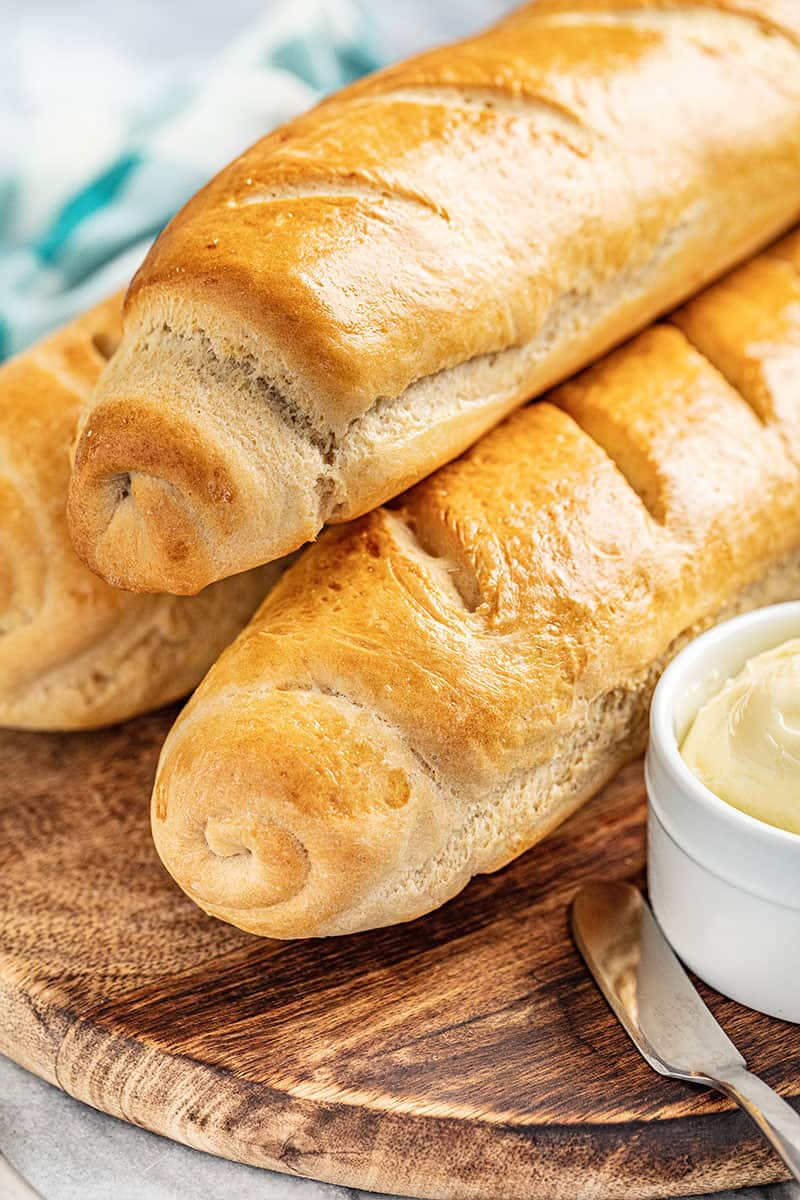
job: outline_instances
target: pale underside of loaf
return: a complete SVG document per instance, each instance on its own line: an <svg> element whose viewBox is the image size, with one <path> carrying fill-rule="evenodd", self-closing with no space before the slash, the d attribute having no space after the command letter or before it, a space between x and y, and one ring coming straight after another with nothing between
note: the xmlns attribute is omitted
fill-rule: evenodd
<svg viewBox="0 0 800 1200"><path fill-rule="evenodd" d="M113 723L181 697L194 687L219 653L245 624L280 571L278 563L210 587L195 598L134 595L117 591L95 576L77 559L69 539L65 511L70 452L79 410L119 341L121 299L119 295L89 312L0 368L0 725L30 729L78 729Z"/></svg>
<svg viewBox="0 0 800 1200"><path fill-rule="evenodd" d="M266 936L297 937L351 932L418 916L457 893L474 873L496 869L544 835L643 747L649 694L663 665L692 634L738 611L800 595L800 237L796 233L544 400L517 413L459 460L421 484L396 505L326 534L304 554L208 676L165 743L154 792L153 826L157 849L176 880L205 911Z"/></svg>
<svg viewBox="0 0 800 1200"><path fill-rule="evenodd" d="M768 4L645 4L536 6L476 41L393 68L351 88L249 151L200 194L160 239L129 294L124 342L83 418L71 495L71 519L79 552L102 576L132 589L192 592L208 581L292 551L322 528L370 510L461 452L520 403L568 376L782 232L800 215L800 31L791 14ZM527 36L529 60L512 57ZM597 59L596 79L585 71Z"/></svg>

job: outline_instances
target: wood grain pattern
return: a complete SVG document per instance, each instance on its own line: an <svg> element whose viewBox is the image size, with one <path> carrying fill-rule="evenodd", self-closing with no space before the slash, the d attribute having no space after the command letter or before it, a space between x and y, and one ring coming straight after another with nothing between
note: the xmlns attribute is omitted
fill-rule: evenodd
<svg viewBox="0 0 800 1200"><path fill-rule="evenodd" d="M22 1064L96 1107L202 1149L257 1165L381 1191L464 1200L660 1197L781 1179L780 1165L743 1116L710 1093L656 1077L639 1059L588 978L567 935L567 905L580 881L595 876L641 878L644 859L642 768L636 764L537 849L495 876L479 878L450 905L413 924L331 941L295 943L264 942L202 916L169 881L151 848L147 803L158 750L174 709L103 733L70 736L3 733L0 738L3 797L0 807L0 1049ZM711 995L712 1006L753 1067L790 1099L800 1099L797 1030Z"/></svg>

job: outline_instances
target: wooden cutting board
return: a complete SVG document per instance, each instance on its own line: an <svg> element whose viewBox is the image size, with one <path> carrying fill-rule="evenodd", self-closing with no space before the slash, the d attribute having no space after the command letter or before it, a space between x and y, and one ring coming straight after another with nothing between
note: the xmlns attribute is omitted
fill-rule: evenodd
<svg viewBox="0 0 800 1200"><path fill-rule="evenodd" d="M175 711L142 719L110 732L82 735L0 734L0 1049L31 1070L98 1108L204 1150L269 1168L384 1192L478 1200L659 1197L776 1180L782 1169L742 1114L709 1093L659 1078L638 1058L582 967L567 933L567 906L577 886L590 876L643 878L644 806L640 765L631 767L586 809L508 870L478 880L445 908L412 924L341 939L300 943L263 942L203 916L174 887L156 858L149 838L148 801L157 752ZM800 1034L795 1027L765 1018L711 995L712 1007L754 1068L789 1098L800 1098Z"/></svg>

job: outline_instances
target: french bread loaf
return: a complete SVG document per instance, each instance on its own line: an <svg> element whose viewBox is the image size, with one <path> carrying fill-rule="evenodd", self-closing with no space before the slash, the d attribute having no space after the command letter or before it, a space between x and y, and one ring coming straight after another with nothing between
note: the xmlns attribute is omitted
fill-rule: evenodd
<svg viewBox="0 0 800 1200"><path fill-rule="evenodd" d="M114 297L0 368L0 725L34 729L77 729L111 723L165 703L188 692L253 613L279 568L277 563L216 584L195 598L135 595L116 590L90 572L76 556L69 540L65 511L70 452L80 408L119 340L121 296Z"/></svg>
<svg viewBox="0 0 800 1200"><path fill-rule="evenodd" d="M789 0L539 0L479 37L430 53L362 80L256 144L199 192L158 239L128 292L123 343L83 415L70 496L71 527L79 553L100 575L128 589L192 592L213 580L293 551L328 522L348 520L397 494L459 453L519 404L572 373L789 228L800 216L800 6Z"/></svg>
<svg viewBox="0 0 800 1200"><path fill-rule="evenodd" d="M525 408L395 504L322 535L272 591L251 623L215 665L175 724L163 748L153 796L152 821L157 851L180 886L207 912L256 933L285 938L347 933L417 917L456 894L475 873L495 870L538 841L644 747L650 693L664 664L693 634L726 616L768 602L800 597L800 234L796 234L541 401Z"/></svg>

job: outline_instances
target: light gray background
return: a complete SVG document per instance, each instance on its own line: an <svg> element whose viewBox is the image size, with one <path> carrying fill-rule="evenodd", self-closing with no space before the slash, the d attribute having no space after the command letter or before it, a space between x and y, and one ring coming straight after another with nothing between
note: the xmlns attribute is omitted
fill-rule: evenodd
<svg viewBox="0 0 800 1200"><path fill-rule="evenodd" d="M85 1107L0 1056L0 1149L47 1200L325 1200L357 1200L367 1193L314 1183L225 1162L132 1127ZM26 129L24 74L37 69L37 47L42 36L61 48L55 68L53 53L47 54L48 85L54 97L67 96L75 86L98 89L99 103L108 84L108 58L123 53L129 62L128 87L181 58L214 54L272 2L267 0L87 0L0 0L0 157L12 162ZM502 0L366 0L376 31L392 58L470 31L512 6ZM797 1200L797 1193L788 1186L739 1193L741 1200ZM23 39L5 36L13 26L25 30Z"/></svg>

